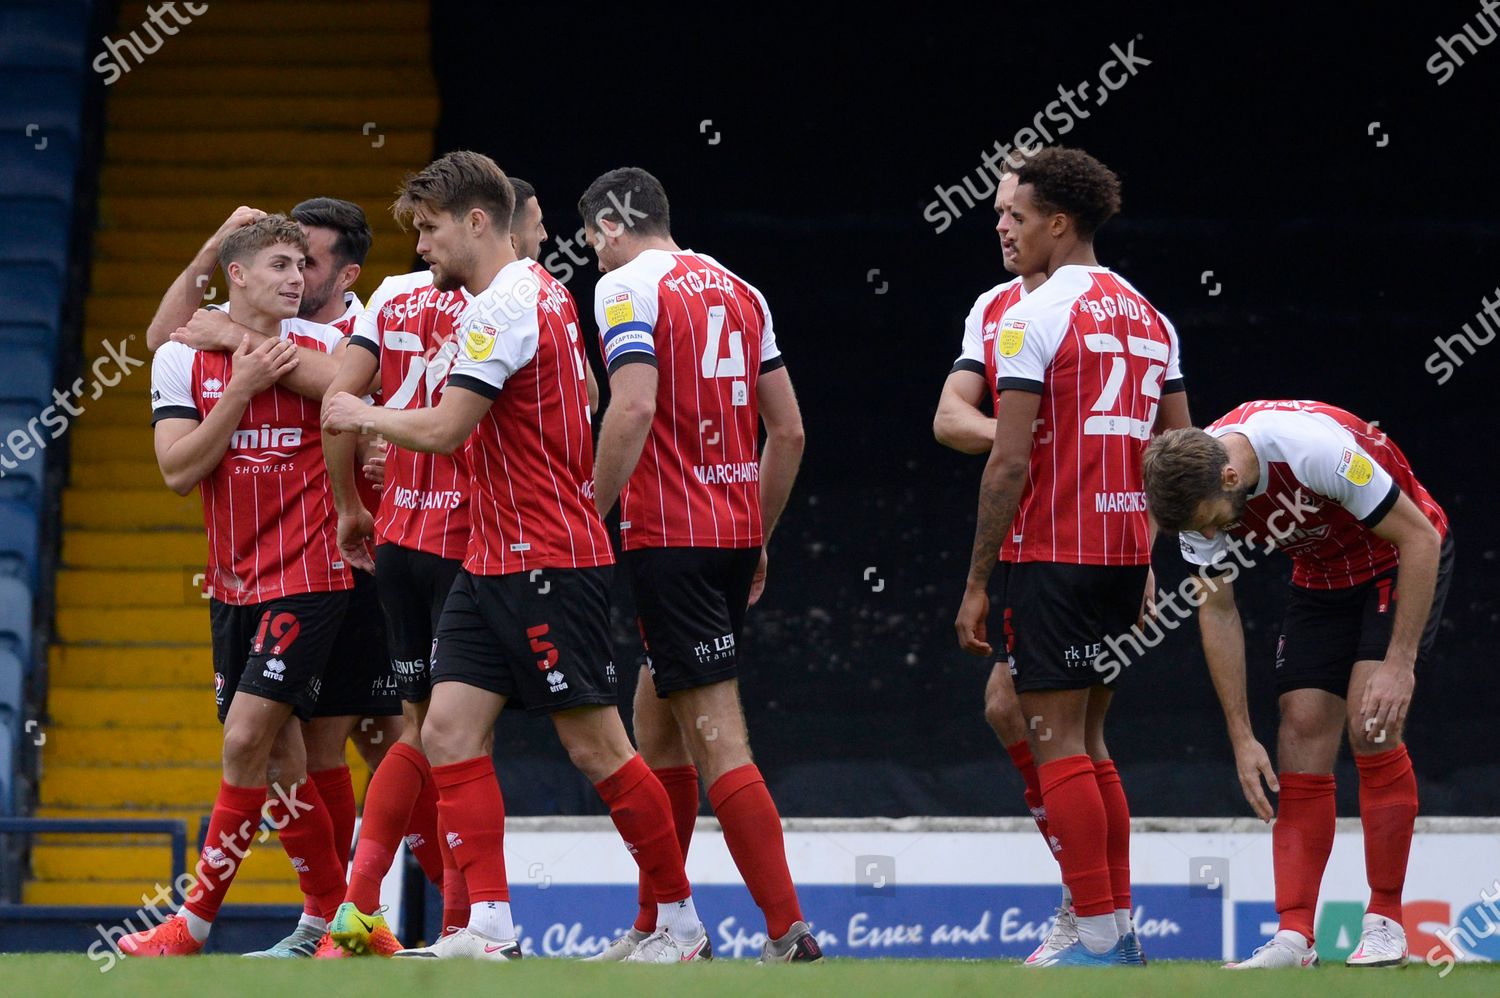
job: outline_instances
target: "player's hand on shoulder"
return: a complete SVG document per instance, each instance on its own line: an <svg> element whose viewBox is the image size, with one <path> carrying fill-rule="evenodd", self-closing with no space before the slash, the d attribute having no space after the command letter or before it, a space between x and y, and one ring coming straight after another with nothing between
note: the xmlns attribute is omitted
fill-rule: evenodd
<svg viewBox="0 0 1500 998"><path fill-rule="evenodd" d="M185 326L179 327L170 337L173 342L181 343L196 350L205 352L220 351L228 352L236 349L243 335L238 329L229 314L221 310L204 308L197 310Z"/></svg>
<svg viewBox="0 0 1500 998"><path fill-rule="evenodd" d="M989 599L985 590L968 588L965 592L955 623L955 627L960 647L971 655L986 656L993 654L993 649L987 641L987 620L989 613Z"/></svg>
<svg viewBox="0 0 1500 998"><path fill-rule="evenodd" d="M243 392L247 398L267 389L297 366L298 360L295 345L287 340L269 339L253 350L249 347L249 336L244 334L233 356L232 373L228 387L230 392Z"/></svg>

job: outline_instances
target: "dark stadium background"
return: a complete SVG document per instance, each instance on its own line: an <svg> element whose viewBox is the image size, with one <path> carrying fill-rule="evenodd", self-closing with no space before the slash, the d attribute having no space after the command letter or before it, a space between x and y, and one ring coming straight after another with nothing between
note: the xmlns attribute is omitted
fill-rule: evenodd
<svg viewBox="0 0 1500 998"><path fill-rule="evenodd" d="M1438 35L1453 36L1478 15L1478 4L1409 7L1393 18L1376 7L1310 16L1298 7L1236 4L1173 8L1004 5L990 12L926 5L897 19L847 9L766 14L693 7L617 9L617 14L435 2L434 59L444 103L439 149L478 148L537 185L554 238L575 232L577 196L593 177L612 166L644 165L666 183L678 242L715 255L766 292L804 409L809 442L798 486L773 546L769 592L748 625L743 693L757 756L785 815L1024 814L1018 780L979 714L987 664L958 652L951 627L972 534L975 487L983 461L943 450L930 436L931 415L973 297L1002 278L991 209L981 204L940 235L922 215L937 186L959 184L996 140L1010 138L1066 86L1096 78L1113 42L1152 62L1062 140L1097 153L1123 177L1124 214L1102 231L1097 250L1177 323L1194 414L1200 425L1247 398L1320 398L1376 421L1397 440L1454 522L1459 564L1434 664L1419 676L1409 733L1425 814L1500 814L1500 764L1496 764L1497 482L1492 424L1500 346L1484 347L1441 388L1423 366L1436 337L1456 335L1500 284L1492 104L1500 86L1500 44L1478 52L1441 87L1425 68ZM1108 734L1137 814L1248 815L1191 624L1128 672ZM598 800L569 767L548 725L507 713L496 746L510 813L598 812ZM1275 711L1269 676L1289 565L1278 556L1240 581L1257 733L1274 753ZM1356 814L1357 783L1347 755L1339 770L1341 814ZM1158 581L1175 584L1182 570L1171 544L1158 550ZM587 314L595 274L585 267L569 284ZM633 635L623 589L618 624L623 661Z"/></svg>

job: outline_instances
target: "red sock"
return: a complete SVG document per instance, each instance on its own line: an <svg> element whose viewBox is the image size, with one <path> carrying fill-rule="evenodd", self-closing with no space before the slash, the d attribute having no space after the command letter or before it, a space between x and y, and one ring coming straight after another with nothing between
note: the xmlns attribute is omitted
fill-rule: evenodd
<svg viewBox="0 0 1500 998"><path fill-rule="evenodd" d="M333 827L335 849L342 869L348 869L356 816L356 804L350 771L346 765L335 768L309 772L308 777L317 787L318 792L328 810Z"/></svg>
<svg viewBox="0 0 1500 998"><path fill-rule="evenodd" d="M1335 781L1331 774L1280 773L1278 777L1280 788L1277 811L1272 833L1276 909L1279 915L1279 928L1299 932L1311 943L1314 939L1314 921L1320 885L1333 844L1336 822Z"/></svg>
<svg viewBox="0 0 1500 998"><path fill-rule="evenodd" d="M423 761L423 780L421 789L412 805L405 838L408 847L416 858L429 882L440 889L443 885L444 865L438 834L437 790L431 776L430 766L424 756Z"/></svg>
<svg viewBox="0 0 1500 998"><path fill-rule="evenodd" d="M685 874L682 856L673 824L671 804L666 791L638 753L614 773L594 785L595 789L610 809L612 821L637 861L641 875L650 880L657 903L670 903L683 900L692 894Z"/></svg>
<svg viewBox="0 0 1500 998"><path fill-rule="evenodd" d="M1418 802L1416 781L1406 747L1402 745L1377 754L1355 756L1360 780L1360 810L1364 836L1367 874L1371 895L1368 912L1402 922L1402 895Z"/></svg>
<svg viewBox="0 0 1500 998"><path fill-rule="evenodd" d="M266 787L238 787L221 781L201 855L194 871L196 883L188 892L184 907L195 915L209 922L213 921L259 826L261 809L266 797Z"/></svg>
<svg viewBox="0 0 1500 998"><path fill-rule="evenodd" d="M774 939L785 935L793 923L803 918L787 863L779 814L757 767L752 763L724 773L708 790L710 805L719 819L727 847L752 897L766 917L768 934Z"/></svg>
<svg viewBox="0 0 1500 998"><path fill-rule="evenodd" d="M290 809L279 795L273 794L266 809L271 824L277 828L280 842L298 875L299 885L305 897L311 900L318 917L331 920L343 898L346 886L343 866L339 863L334 844L332 819L315 783L310 780L295 785L295 792L289 795L294 802Z"/></svg>
<svg viewBox="0 0 1500 998"><path fill-rule="evenodd" d="M1081 753L1044 763L1038 769L1051 835L1061 846L1055 853L1062 869L1063 879L1072 896L1075 913L1081 917L1110 914L1115 910L1108 858L1108 822L1092 760Z"/></svg>
<svg viewBox="0 0 1500 998"><path fill-rule="evenodd" d="M447 840L466 883L471 903L510 900L503 851L504 803L490 756L478 756L458 763L430 767L439 795L439 817Z"/></svg>
<svg viewBox="0 0 1500 998"><path fill-rule="evenodd" d="M1027 806L1051 854L1051 841L1049 836L1047 818L1041 791L1040 780L1029 743L1025 738L1013 744L1005 747L1015 767L1022 777L1025 784L1024 797Z"/></svg>
<svg viewBox="0 0 1500 998"><path fill-rule="evenodd" d="M1108 838L1106 851L1115 909L1131 909L1130 865L1130 818L1128 802L1113 759L1094 763L1095 777L1105 812Z"/></svg>
<svg viewBox="0 0 1500 998"><path fill-rule="evenodd" d="M466 884L451 849L447 845L445 830L439 818L437 832L443 869L442 889L443 893L443 924L445 931L448 927L459 928L467 926L471 910Z"/></svg>
<svg viewBox="0 0 1500 998"><path fill-rule="evenodd" d="M696 821L700 799L698 772L694 765L651 769L668 794L675 832L684 863ZM658 912L656 896L646 872L641 871L638 883L638 915L634 925L637 930L649 933L655 930Z"/></svg>
<svg viewBox="0 0 1500 998"><path fill-rule="evenodd" d="M360 912L371 913L379 906L380 884L391 866L401 838L411 816L414 801L418 798L428 769L427 761L420 751L409 745L400 742L392 746L374 773L367 791L360 835L346 897Z"/></svg>

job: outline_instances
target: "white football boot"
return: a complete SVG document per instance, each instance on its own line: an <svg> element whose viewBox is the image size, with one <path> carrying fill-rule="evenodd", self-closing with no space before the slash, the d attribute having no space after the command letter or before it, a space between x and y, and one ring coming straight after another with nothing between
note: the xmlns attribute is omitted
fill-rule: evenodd
<svg viewBox="0 0 1500 998"><path fill-rule="evenodd" d="M1381 915L1366 913L1363 917L1360 943L1345 961L1348 967L1394 968L1404 966L1408 963L1408 948L1404 928L1397 922Z"/></svg>

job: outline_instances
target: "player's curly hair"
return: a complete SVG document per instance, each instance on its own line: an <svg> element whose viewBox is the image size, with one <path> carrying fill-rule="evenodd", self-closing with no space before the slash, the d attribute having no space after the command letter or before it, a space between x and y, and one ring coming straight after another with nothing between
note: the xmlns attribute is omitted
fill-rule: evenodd
<svg viewBox="0 0 1500 998"><path fill-rule="evenodd" d="M509 233L515 202L515 192L505 174L490 156L467 150L459 150L445 154L418 172L405 177L391 210L396 221L404 230L419 206L442 211L457 217L476 207L486 212L498 233Z"/></svg>
<svg viewBox="0 0 1500 998"><path fill-rule="evenodd" d="M1189 527L1201 503L1225 494L1221 472L1230 459L1222 441L1197 428L1182 428L1164 432L1154 437L1144 454L1142 464L1147 505L1162 530L1178 532Z"/></svg>
<svg viewBox="0 0 1500 998"><path fill-rule="evenodd" d="M1072 217L1079 233L1084 239L1090 239L1099 228L1119 211L1121 206L1119 178L1100 161L1082 150L1064 147L1048 147L1028 156L1015 171L1020 185L1032 185L1035 197L1048 212L1063 212Z"/></svg>
<svg viewBox="0 0 1500 998"><path fill-rule="evenodd" d="M238 229L226 236L219 249L219 264L225 271L232 262L249 262L263 249L278 244L290 244L306 254L309 250L307 239L297 222L282 214L270 214Z"/></svg>

